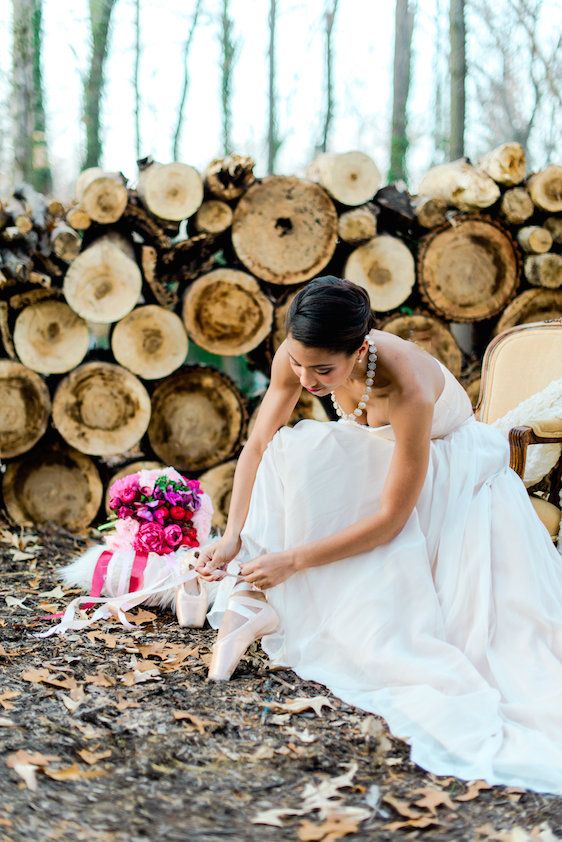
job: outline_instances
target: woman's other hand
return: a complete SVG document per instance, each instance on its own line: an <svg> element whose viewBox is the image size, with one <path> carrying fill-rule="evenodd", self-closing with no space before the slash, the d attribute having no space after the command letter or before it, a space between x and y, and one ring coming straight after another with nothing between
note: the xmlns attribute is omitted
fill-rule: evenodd
<svg viewBox="0 0 562 842"><path fill-rule="evenodd" d="M204 579L208 581L216 581L222 579L224 575L224 571L228 563L239 553L241 546L241 541L240 536L232 537L225 535L216 542L208 546L199 553L198 563L195 568L196 572Z"/></svg>
<svg viewBox="0 0 562 842"><path fill-rule="evenodd" d="M295 562L292 553L281 551L283 552L267 553L257 557L251 561L241 565L240 573L243 579L249 583L253 584L261 590L265 590L281 583L291 576L296 570Z"/></svg>

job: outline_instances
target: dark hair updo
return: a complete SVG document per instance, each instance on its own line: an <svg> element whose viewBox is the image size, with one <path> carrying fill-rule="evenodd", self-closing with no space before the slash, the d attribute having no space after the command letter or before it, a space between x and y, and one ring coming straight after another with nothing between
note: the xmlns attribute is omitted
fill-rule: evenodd
<svg viewBox="0 0 562 842"><path fill-rule="evenodd" d="M368 294L362 287L350 281L332 276L324 276L313 279L295 296L288 310L285 323L286 333L307 347L321 348L330 352L350 355L360 347L367 333L375 325Z"/></svg>

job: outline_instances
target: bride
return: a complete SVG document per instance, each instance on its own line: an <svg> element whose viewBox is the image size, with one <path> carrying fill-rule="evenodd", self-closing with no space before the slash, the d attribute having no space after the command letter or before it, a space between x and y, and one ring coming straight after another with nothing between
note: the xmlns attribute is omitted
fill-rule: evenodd
<svg viewBox="0 0 562 842"><path fill-rule="evenodd" d="M301 678L322 683L345 702L384 717L393 733L410 743L412 760L433 773L562 794L562 561L533 509L522 482L510 468L508 444L500 433L475 419L466 393L446 367L415 345L374 328L367 292L353 283L330 276L313 280L295 296L287 315L286 336L273 361L271 379L254 428L238 460L227 527L222 539L201 552L197 569L202 580L220 581L209 621L218 630L209 677L228 680L248 645L258 637L272 664L291 667ZM317 396L331 395L339 422L302 421L293 428L285 427L303 388Z"/></svg>

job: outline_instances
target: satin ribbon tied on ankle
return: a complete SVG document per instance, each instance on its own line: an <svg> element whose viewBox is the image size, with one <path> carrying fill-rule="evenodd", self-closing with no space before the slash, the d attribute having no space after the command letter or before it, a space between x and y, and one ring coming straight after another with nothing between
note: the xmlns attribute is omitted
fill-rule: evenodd
<svg viewBox="0 0 562 842"><path fill-rule="evenodd" d="M197 577L196 571L191 567L191 563L181 565L181 572L176 572L172 569L168 569L165 575L147 589L142 587L148 557L148 553L135 553L129 581L129 591L116 596L102 597L100 595L106 580L108 566L113 556L112 552L104 550L100 555L96 563L93 574L91 592L89 596L80 596L71 601L64 612L45 616L40 619L62 618L60 623L45 631L32 635L38 637L46 637L56 634L63 634L68 630L79 630L91 625L99 619L107 619L112 615L117 616L123 626L129 629L136 628L125 618L125 612L139 605L148 597L165 591L172 587L176 587ZM81 609L89 609L99 602L99 605L89 619L76 619L75 612ZM122 573L120 586L124 585Z"/></svg>

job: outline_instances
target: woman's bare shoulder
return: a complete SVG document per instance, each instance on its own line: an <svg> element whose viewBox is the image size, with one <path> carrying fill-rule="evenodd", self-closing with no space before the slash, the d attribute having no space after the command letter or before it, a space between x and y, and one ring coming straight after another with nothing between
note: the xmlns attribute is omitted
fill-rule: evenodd
<svg viewBox="0 0 562 842"><path fill-rule="evenodd" d="M397 398L435 401L444 387L445 376L438 361L430 354L413 342L383 331L377 331L377 341L378 357L377 366L379 373Z"/></svg>

